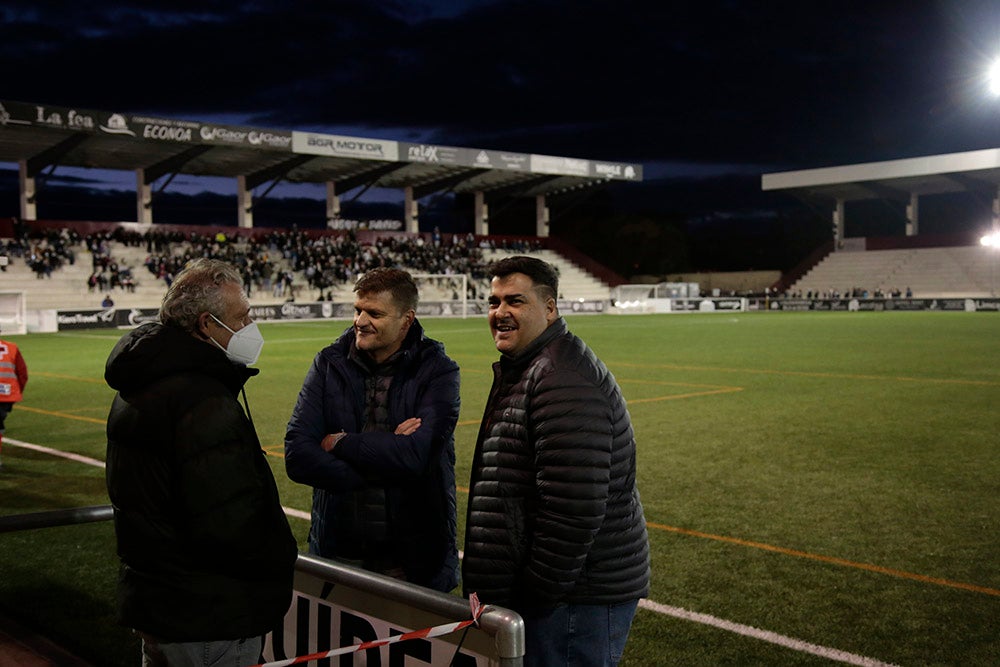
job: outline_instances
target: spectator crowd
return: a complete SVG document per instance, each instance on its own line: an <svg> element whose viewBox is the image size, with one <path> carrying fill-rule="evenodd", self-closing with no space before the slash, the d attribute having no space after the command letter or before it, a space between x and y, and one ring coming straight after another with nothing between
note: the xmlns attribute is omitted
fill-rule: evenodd
<svg viewBox="0 0 1000 667"><path fill-rule="evenodd" d="M13 239L0 241L0 258L23 257L39 278L46 277L66 263L75 263L74 247L83 243L92 257L92 270L86 280L88 292L106 293L118 290L133 292L142 278L115 253L120 246L146 249L144 264L148 276L167 287L190 260L203 258L223 260L239 268L249 297L265 294L291 301L307 293L318 300L330 300L335 289L352 284L363 273L379 267L400 268L416 274L470 275L468 298L480 297L488 280L486 251L500 249L527 253L541 247L539 242L478 239L473 235L442 234L437 230L426 236L381 235L372 242L361 242L353 231L332 235L310 235L298 230L271 231L255 235L227 235L223 230L212 234L151 229L141 232L119 227L82 236L70 228L26 232L20 224ZM6 262L0 260L0 270L6 270Z"/></svg>

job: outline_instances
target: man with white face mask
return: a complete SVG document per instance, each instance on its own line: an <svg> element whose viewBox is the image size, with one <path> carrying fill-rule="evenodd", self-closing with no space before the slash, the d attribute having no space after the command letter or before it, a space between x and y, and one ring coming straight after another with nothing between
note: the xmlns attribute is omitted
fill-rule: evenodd
<svg viewBox="0 0 1000 667"><path fill-rule="evenodd" d="M273 476L250 419L244 383L260 371L246 367L257 360L264 341L252 320L239 273L231 265L217 260L199 259L189 263L172 284L161 305L159 322L147 323L124 335L108 357L104 379L117 392L108 418L107 487L114 509L117 544L121 565L118 596L120 622L142 637L143 665L253 665L259 662L262 635L280 625L290 602L297 545L282 511Z"/></svg>

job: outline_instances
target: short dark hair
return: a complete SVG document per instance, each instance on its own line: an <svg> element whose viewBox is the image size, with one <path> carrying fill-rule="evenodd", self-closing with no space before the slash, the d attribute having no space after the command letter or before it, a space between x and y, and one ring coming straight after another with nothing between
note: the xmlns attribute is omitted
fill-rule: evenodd
<svg viewBox="0 0 1000 667"><path fill-rule="evenodd" d="M515 255L498 260L490 264L489 271L491 277L505 277L514 273L522 273L530 278L543 297L556 299L558 295L558 273L552 265L536 258L520 255Z"/></svg>
<svg viewBox="0 0 1000 667"><path fill-rule="evenodd" d="M402 270L382 267L373 269L367 272L356 282L353 291L360 295L369 294L375 294L387 291L391 294L394 303L404 311L411 310L416 310L418 303L418 289L411 275L407 272Z"/></svg>

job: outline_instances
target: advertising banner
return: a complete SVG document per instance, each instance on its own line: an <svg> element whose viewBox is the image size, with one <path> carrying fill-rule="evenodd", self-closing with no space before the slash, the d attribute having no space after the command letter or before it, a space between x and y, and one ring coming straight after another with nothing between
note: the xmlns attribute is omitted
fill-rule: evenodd
<svg viewBox="0 0 1000 667"><path fill-rule="evenodd" d="M79 329L102 328L112 328L116 326L116 309L98 309L58 311L56 320L58 331Z"/></svg>
<svg viewBox="0 0 1000 667"><path fill-rule="evenodd" d="M198 133L200 126L199 122L139 116L130 117L130 125L140 138L162 141L189 143L200 143L200 137Z"/></svg>
<svg viewBox="0 0 1000 667"><path fill-rule="evenodd" d="M601 313L606 312L609 306L609 302L602 300L575 300L560 299L556 302L560 313Z"/></svg>
<svg viewBox="0 0 1000 667"><path fill-rule="evenodd" d="M547 174L577 176L590 176L590 162L586 160L562 157L532 154L530 157L530 171L534 173Z"/></svg>
<svg viewBox="0 0 1000 667"><path fill-rule="evenodd" d="M751 309L764 309L788 311L840 311L847 312L870 311L954 311L971 312L1000 310L1000 298L958 298L896 299L868 299L858 298L836 299L806 299L788 298L766 301L758 299L751 305Z"/></svg>
<svg viewBox="0 0 1000 667"><path fill-rule="evenodd" d="M601 177L616 180L627 180L642 181L642 169L641 165L637 165L621 163L601 162L594 161L592 163L592 171L590 175L596 177Z"/></svg>
<svg viewBox="0 0 1000 667"><path fill-rule="evenodd" d="M399 144L401 157L406 161L433 164L472 166L464 165L461 153L462 149L455 147L427 144L415 144L402 142Z"/></svg>
<svg viewBox="0 0 1000 667"><path fill-rule="evenodd" d="M527 154L499 151L480 150L468 149L472 157L470 166L493 169L502 169L516 171L530 171L530 160L531 156Z"/></svg>
<svg viewBox="0 0 1000 667"><path fill-rule="evenodd" d="M404 224L402 220L386 219L364 220L355 220L339 218L330 218L327 223L327 228L335 230L360 230L383 231L403 231Z"/></svg>
<svg viewBox="0 0 1000 667"><path fill-rule="evenodd" d="M291 151L292 133L288 131L278 131L213 124L202 124L198 132L200 140L204 143L255 148L260 148Z"/></svg>
<svg viewBox="0 0 1000 667"><path fill-rule="evenodd" d="M142 116L131 116L120 113L7 101L0 101L0 126L33 126L162 141L189 143L203 143L291 151L291 132L171 119Z"/></svg>
<svg viewBox="0 0 1000 667"><path fill-rule="evenodd" d="M376 139L371 139L296 131L292 131L292 149L294 153L339 157L350 157L362 159L394 161L399 161L399 142Z"/></svg>
<svg viewBox="0 0 1000 667"><path fill-rule="evenodd" d="M75 108L23 103L14 101L0 101L0 127L33 126L77 132L98 133L137 136L135 129L130 127L126 116L116 113Z"/></svg>

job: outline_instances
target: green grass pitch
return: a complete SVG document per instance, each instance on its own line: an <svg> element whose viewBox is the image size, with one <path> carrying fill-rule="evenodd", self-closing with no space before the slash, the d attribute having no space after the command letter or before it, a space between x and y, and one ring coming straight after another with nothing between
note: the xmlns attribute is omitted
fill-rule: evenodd
<svg viewBox="0 0 1000 667"><path fill-rule="evenodd" d="M623 665L825 665L837 660L857 664L1000 665L1000 316L990 313L886 313L762 313L623 316L568 316L569 328L586 340L619 379L637 432L640 483L653 553L653 583L649 602L637 613ZM137 644L113 622L116 564L112 527L107 523L0 535L0 608L99 665L132 665L138 658ZM103 382L104 360L122 331L92 330L16 337L32 372L25 399L7 419L7 437L104 460L104 423L113 393ZM342 322L263 324L262 374L247 384L250 407L287 507L308 511L311 490L288 481L280 458L284 428L306 370L316 352L350 323ZM0 479L0 515L106 503L103 469L5 444ZM484 319L425 319L427 334L442 341L462 370L462 414L456 433L460 533L463 524L470 460L496 357ZM304 549L307 521L290 519Z"/></svg>

